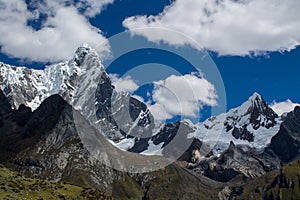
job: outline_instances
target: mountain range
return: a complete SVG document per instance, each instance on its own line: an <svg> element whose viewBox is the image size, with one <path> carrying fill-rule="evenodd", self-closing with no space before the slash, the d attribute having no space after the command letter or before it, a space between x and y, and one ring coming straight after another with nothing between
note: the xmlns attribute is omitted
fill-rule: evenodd
<svg viewBox="0 0 300 200"><path fill-rule="evenodd" d="M161 124L154 124L154 118L146 104L126 93L116 91L96 51L84 44L77 49L73 58L69 61L45 67L45 70L37 70L0 63L0 160L4 165L29 177L57 181L63 181L81 186L86 185L106 191L117 199L223 199L252 198L248 189L250 184L256 196L263 199L282 198L281 191L299 197L299 175L290 172L289 165L299 166L300 145L300 107L296 107L291 113L278 116L259 94L255 93L240 106L217 116L213 116L202 122L195 124L187 120Z"/></svg>

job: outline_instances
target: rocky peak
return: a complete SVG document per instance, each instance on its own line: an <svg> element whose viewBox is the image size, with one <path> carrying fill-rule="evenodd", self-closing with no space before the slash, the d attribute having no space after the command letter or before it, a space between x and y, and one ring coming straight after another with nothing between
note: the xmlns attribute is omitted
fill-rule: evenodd
<svg viewBox="0 0 300 200"><path fill-rule="evenodd" d="M272 127L277 123L276 119L278 116L269 106L259 94L255 92L250 98L239 107L234 109L230 110L227 115L226 120L224 123L227 132L232 130L232 135L237 139L247 140L251 142L254 141L254 136L251 130L255 131L262 127L268 129Z"/></svg>
<svg viewBox="0 0 300 200"><path fill-rule="evenodd" d="M248 110L246 112L253 114L255 110L259 113L262 113L263 114L265 110L267 110L269 106L267 104L261 96L261 95L256 92L248 99L249 106Z"/></svg>
<svg viewBox="0 0 300 200"><path fill-rule="evenodd" d="M257 93L256 92L251 96L250 96L248 100L241 105L240 107L230 110L229 115L234 116L243 116L250 115L250 117L254 118L260 115L264 115L266 117L270 119L278 117L276 113L272 110L262 97Z"/></svg>
<svg viewBox="0 0 300 200"><path fill-rule="evenodd" d="M79 46L75 52L73 59L70 60L72 65L72 62L75 62L78 67L79 65L81 69L88 65L94 64L94 65L99 67L100 71L103 72L104 70L104 68L101 62L100 56L98 54L96 50L91 47L86 43L82 44L84 45ZM89 66L87 67L91 67L93 66Z"/></svg>
<svg viewBox="0 0 300 200"><path fill-rule="evenodd" d="M188 136L198 138L202 141L210 144L215 155L219 154L228 148L231 140L236 144L248 144L248 145L259 149L264 148L270 144L271 139L278 131L282 120L278 116L268 105L262 97L257 93L255 93L245 101L241 106L231 109L227 113L223 113L217 116L213 116L202 123L197 124L197 130Z"/></svg>
<svg viewBox="0 0 300 200"><path fill-rule="evenodd" d="M275 118L279 117L278 116L269 106L264 100L258 93L254 93L249 99L250 103L251 101L251 105L249 108L248 112L249 112L251 116L250 121L253 126L254 129L258 129L261 126L263 126L267 128L274 126L275 122L276 124Z"/></svg>
<svg viewBox="0 0 300 200"><path fill-rule="evenodd" d="M82 46L78 47L76 51L75 50L74 61L75 61L77 65L81 65L85 59L85 56L91 52L93 52L93 49L92 48L87 45L89 44L84 43Z"/></svg>
<svg viewBox="0 0 300 200"><path fill-rule="evenodd" d="M259 93L255 92L249 97L249 100L256 101L254 100L262 101L263 99L261 95Z"/></svg>

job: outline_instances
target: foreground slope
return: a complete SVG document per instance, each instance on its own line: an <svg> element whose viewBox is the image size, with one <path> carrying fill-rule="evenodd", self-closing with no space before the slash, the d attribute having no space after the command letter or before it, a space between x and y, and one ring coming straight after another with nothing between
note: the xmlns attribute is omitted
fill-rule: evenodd
<svg viewBox="0 0 300 200"><path fill-rule="evenodd" d="M81 187L60 182L52 182L38 179L34 179L26 177L19 173L10 170L1 165L0 166L0 199L30 199L34 200L41 199L79 199L95 199L104 200L113 199L110 195L100 190L87 187Z"/></svg>
<svg viewBox="0 0 300 200"><path fill-rule="evenodd" d="M297 160L282 167L281 170L275 171L270 172L260 177L254 179L250 179L245 182L243 181L238 181L231 187L227 187L222 191L219 194L220 199L235 199L239 200L254 199L252 200L259 199L279 199L283 200L300 199L300 179L299 175L300 169L300 160Z"/></svg>

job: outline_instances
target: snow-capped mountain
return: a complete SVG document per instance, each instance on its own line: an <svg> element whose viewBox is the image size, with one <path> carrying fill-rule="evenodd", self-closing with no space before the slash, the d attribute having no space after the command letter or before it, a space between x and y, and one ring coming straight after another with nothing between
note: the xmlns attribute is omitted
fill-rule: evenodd
<svg viewBox="0 0 300 200"><path fill-rule="evenodd" d="M127 139L122 141L117 144L120 148L131 151L149 155L155 154L158 155L164 155L167 151L165 148L177 135L182 134L186 136L180 139L182 143L190 139L191 142L194 138L202 142L209 145L215 155L217 155L225 151L229 146L231 141L235 144L242 144L253 148L262 149L268 146L273 136L279 131L280 125L282 122L281 118L275 113L258 93L254 93L251 97L240 106L220 115L211 117L205 121L197 124L187 121L164 124L154 133L152 137L146 138L142 138L141 140ZM187 141L187 146L192 143Z"/></svg>
<svg viewBox="0 0 300 200"><path fill-rule="evenodd" d="M71 60L54 65L46 66L44 70L29 69L25 67L17 67L8 65L0 62L0 88L8 99L13 108L17 108L22 104L29 106L33 111L48 97L55 94L60 94L63 98L69 102L71 102L74 95L78 95L79 91L74 91L75 87L80 88L84 91L90 91L86 88L92 86L89 81L94 81L94 74L100 77L100 72L103 66L97 52L85 44L77 49L74 56ZM82 84L86 84L86 86L77 87L79 83Z"/></svg>
<svg viewBox="0 0 300 200"><path fill-rule="evenodd" d="M58 94L75 109L79 111L88 121L100 130L112 141L117 142L125 138L148 137L152 135L152 130L154 127L154 119L146 105L125 92L117 92L112 84L108 75L105 71L100 58L96 51L85 44L76 50L74 57L71 60L54 65L46 66L44 70L38 70L12 66L0 62L0 88L8 99L13 108L17 109L22 104L29 107L35 111L45 99L53 95Z"/></svg>
<svg viewBox="0 0 300 200"><path fill-rule="evenodd" d="M231 109L228 113L224 113L217 116L211 117L202 123L195 125L196 131L190 134L189 137L194 137L199 139L204 142L209 143L215 154L222 152L228 148L231 140L236 144L244 144L258 149L266 147L270 142L272 137L278 132L281 122L281 118L275 113L258 93L254 93L250 98L239 107Z"/></svg>
<svg viewBox="0 0 300 200"><path fill-rule="evenodd" d="M43 70L36 70L23 67L13 67L0 62L0 88L11 104L13 108L17 108L22 104L30 107L34 110L48 97L55 94L59 94L66 101L76 109L80 111L83 116L91 122L106 135L108 139L112 140L116 146L122 149L138 153L148 154L163 154L163 150L178 133L179 127L183 128L188 139L195 138L210 145L215 154L221 153L228 148L231 140L236 144L245 144L251 147L260 148L264 148L269 144L272 137L278 132L281 120L262 98L258 93L254 93L251 97L238 108L231 109L228 113L224 113L210 118L203 122L195 125L189 122L171 123L162 126L155 130L153 117L146 105L124 92L117 92L112 84L108 75L105 71L100 58L94 50L85 44L77 49L73 58L68 61L54 65L48 66Z"/></svg>

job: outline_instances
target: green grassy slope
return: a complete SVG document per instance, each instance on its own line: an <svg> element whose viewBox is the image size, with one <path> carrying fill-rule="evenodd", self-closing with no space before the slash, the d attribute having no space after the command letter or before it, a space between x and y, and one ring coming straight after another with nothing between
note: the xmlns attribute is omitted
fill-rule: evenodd
<svg viewBox="0 0 300 200"><path fill-rule="evenodd" d="M97 189L93 189L88 187L79 187L77 186L59 182L52 182L43 180L27 178L18 173L12 171L0 165L0 199L20 199L41 200L43 199L48 200L65 199L69 200L74 199L78 200L83 199L112 199L112 197L104 192Z"/></svg>
<svg viewBox="0 0 300 200"><path fill-rule="evenodd" d="M263 176L254 179L246 183L243 187L243 193L235 199L278 199L285 200L296 199L300 199L300 159L284 166L281 171L276 171L270 172Z"/></svg>
<svg viewBox="0 0 300 200"><path fill-rule="evenodd" d="M144 174L142 175L145 179L143 188L134 181L131 177L127 177L123 180L119 180L114 182L113 193L113 198L122 200L126 199L160 200L171 199L189 200L214 199L218 199L218 192L223 188L223 184L218 182L213 181L205 177L199 177L194 175L187 170L181 167L177 163L173 163L165 168L160 170Z"/></svg>

